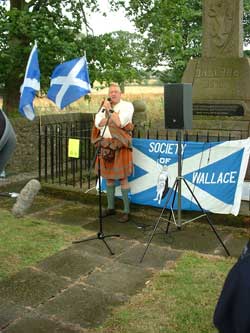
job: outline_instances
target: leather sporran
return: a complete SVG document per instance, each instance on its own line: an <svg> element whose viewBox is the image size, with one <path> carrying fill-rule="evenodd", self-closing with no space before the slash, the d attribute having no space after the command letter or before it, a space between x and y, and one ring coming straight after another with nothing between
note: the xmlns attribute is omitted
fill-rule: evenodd
<svg viewBox="0 0 250 333"><path fill-rule="evenodd" d="M112 162L114 160L115 154L115 150L112 149L108 147L104 148L105 147L101 147L101 157L106 161Z"/></svg>

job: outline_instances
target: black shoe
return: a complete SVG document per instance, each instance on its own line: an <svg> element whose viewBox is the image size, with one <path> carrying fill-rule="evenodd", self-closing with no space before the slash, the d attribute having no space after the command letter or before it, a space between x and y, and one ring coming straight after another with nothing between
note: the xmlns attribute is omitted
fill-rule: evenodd
<svg viewBox="0 0 250 333"><path fill-rule="evenodd" d="M108 216L115 215L116 214L115 209L108 209L110 208L106 209L106 210L102 212L102 217L104 218Z"/></svg>

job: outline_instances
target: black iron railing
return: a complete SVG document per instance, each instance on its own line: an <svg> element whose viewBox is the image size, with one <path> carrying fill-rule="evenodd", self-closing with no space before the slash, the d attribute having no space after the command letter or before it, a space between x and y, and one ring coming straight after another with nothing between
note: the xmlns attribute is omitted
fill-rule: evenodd
<svg viewBox="0 0 250 333"><path fill-rule="evenodd" d="M45 182L55 183L76 186L77 183L81 188L84 181L85 180L89 181L87 174L91 167L91 162L93 155L93 148L90 141L91 133L91 122L74 121L69 123L52 124L41 126L39 126L39 179ZM69 157L68 150L68 144L69 138L78 139L79 141L79 157L75 158Z"/></svg>
<svg viewBox="0 0 250 333"><path fill-rule="evenodd" d="M39 180L48 183L53 183L81 187L90 188L90 182L95 176L91 171L93 168L93 161L95 150L91 142L91 136L92 120L85 121L75 121L69 122L48 124L43 126L39 125ZM197 129L183 132L183 141L209 142L222 141L243 139L248 137L248 132L244 130L227 131L212 129L208 131L200 129ZM135 138L165 140L177 140L177 131L174 130L156 129L136 126L132 136ZM78 158L73 158L68 156L68 144L69 138L78 139L80 146Z"/></svg>

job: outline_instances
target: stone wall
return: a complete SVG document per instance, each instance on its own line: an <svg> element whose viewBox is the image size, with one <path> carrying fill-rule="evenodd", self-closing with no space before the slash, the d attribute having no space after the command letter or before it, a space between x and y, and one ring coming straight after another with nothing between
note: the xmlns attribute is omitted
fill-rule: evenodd
<svg viewBox="0 0 250 333"><path fill-rule="evenodd" d="M33 171L38 170L38 164L39 128L39 124L45 125L46 124L58 123L70 121L79 121L84 118L88 119L92 119L92 114L72 113L67 114L58 115L42 116L38 118L33 121L28 121L27 119L23 118L10 119L16 134L17 140L17 145L14 153L6 168L7 175Z"/></svg>
<svg viewBox="0 0 250 333"><path fill-rule="evenodd" d="M17 146L13 155L6 169L7 174L17 174L27 172L38 171L38 150L39 128L40 123L43 125L47 124L78 121L85 119L88 121L93 119L93 114L73 113L66 113L68 114L44 116L33 121L29 121L23 118L10 119L16 133L17 139ZM231 133L233 138L236 132L238 140L239 136L239 132L243 131L243 138L250 136L250 122L242 120L230 118L221 120L217 119L199 119L196 116L193 122L193 128L194 130L198 129L207 130L212 134L214 130L216 136L220 131L223 138L223 132ZM146 111L144 107L143 110L136 110L134 119L134 123L140 126L146 118ZM250 165L248 165L246 179L250 179Z"/></svg>
<svg viewBox="0 0 250 333"><path fill-rule="evenodd" d="M6 168L6 174L15 174L34 171L39 169L38 168L39 124L45 125L46 124L80 121L86 119L86 121L92 120L94 116L93 114L79 113L70 112L70 113L58 115L51 115L38 117L33 121L28 121L27 119L20 117L21 118L10 119L16 134L17 140L17 146L13 155ZM134 123L142 125L146 120L146 106L140 101L135 101L135 106Z"/></svg>

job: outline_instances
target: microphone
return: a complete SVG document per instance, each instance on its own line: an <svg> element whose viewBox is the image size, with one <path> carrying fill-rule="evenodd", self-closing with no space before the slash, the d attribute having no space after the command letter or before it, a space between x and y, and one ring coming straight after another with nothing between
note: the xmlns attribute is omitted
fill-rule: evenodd
<svg viewBox="0 0 250 333"><path fill-rule="evenodd" d="M32 204L35 197L41 188L41 185L39 181L35 179L32 179L24 186L17 198L16 202L12 208L12 214L16 217L20 217L24 216L25 212L29 209Z"/></svg>
<svg viewBox="0 0 250 333"><path fill-rule="evenodd" d="M112 113L115 111L111 109L109 110L107 110L103 109L102 112L109 111L107 112ZM105 100L104 98L101 104L100 110L101 110L103 105L105 101ZM107 100L109 102L113 101L112 100L111 97L108 97Z"/></svg>
<svg viewBox="0 0 250 333"><path fill-rule="evenodd" d="M112 100L110 96L109 98L108 96L107 101L111 102ZM110 108L109 112L112 113L115 111L111 109Z"/></svg>

